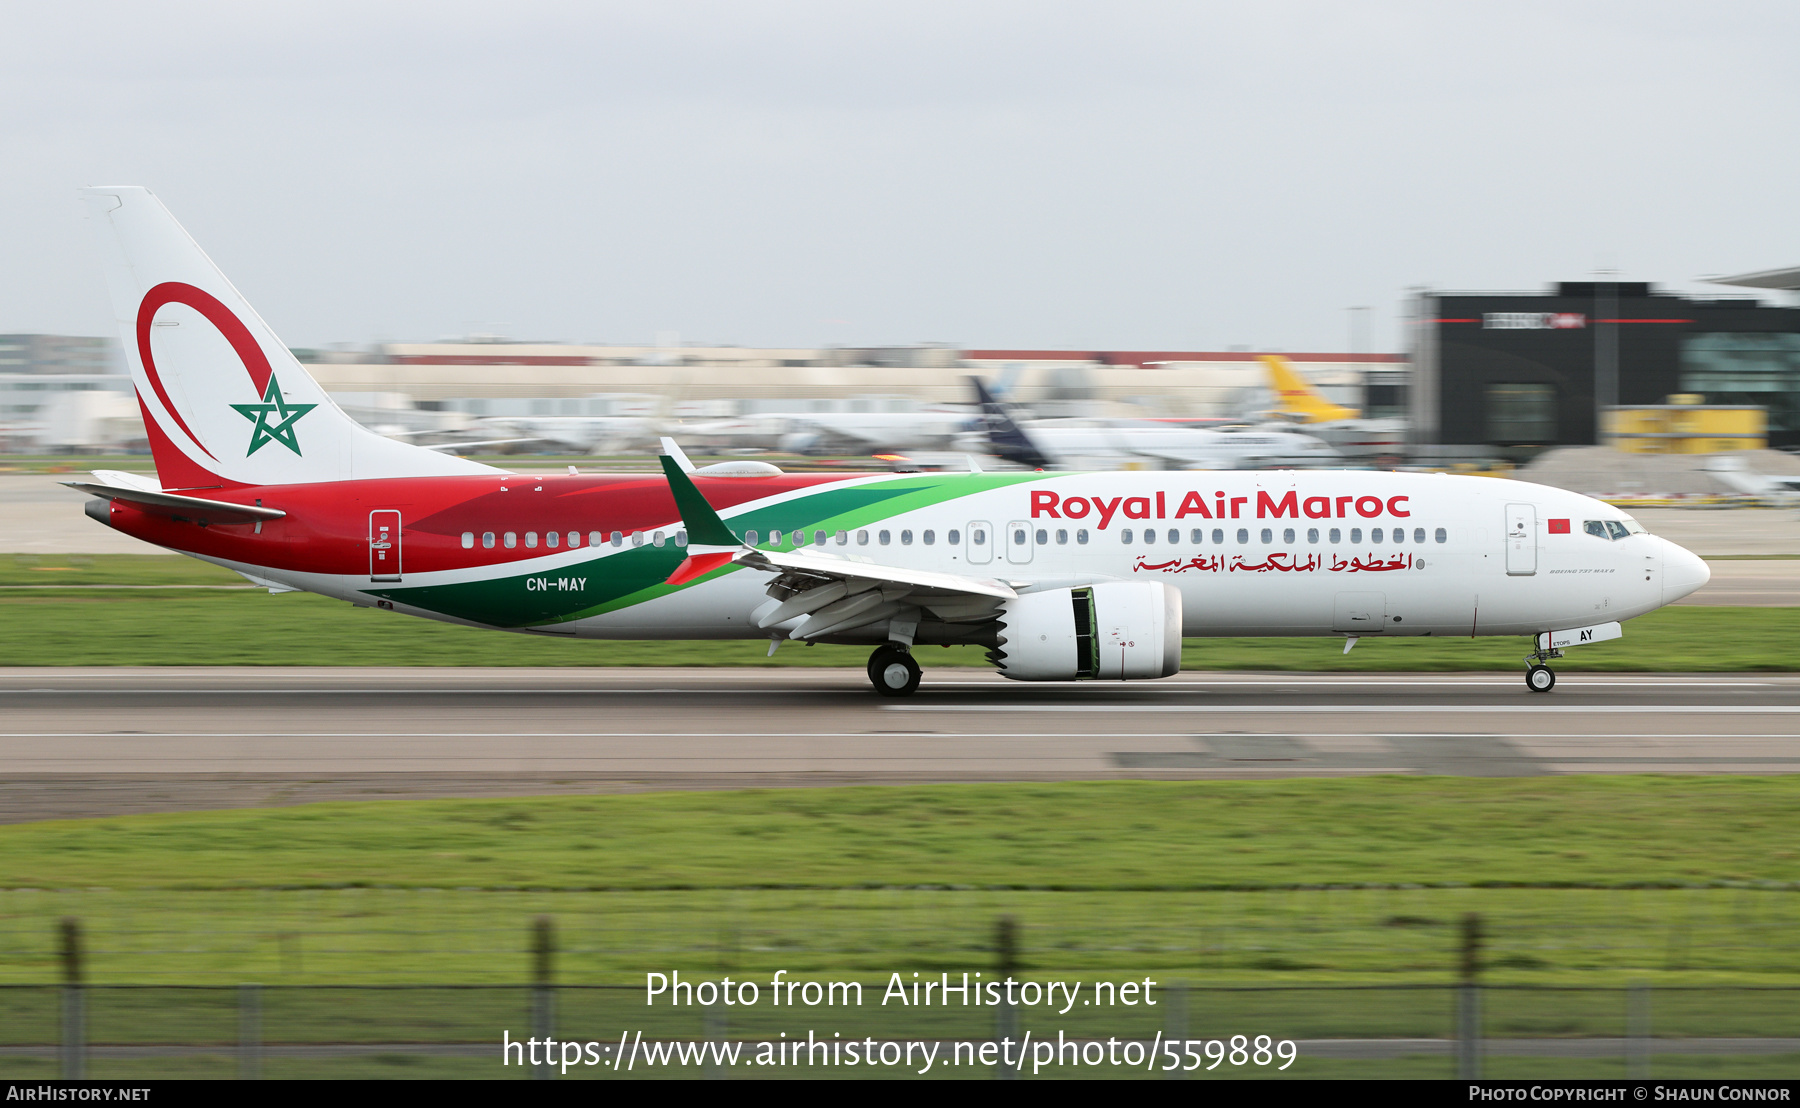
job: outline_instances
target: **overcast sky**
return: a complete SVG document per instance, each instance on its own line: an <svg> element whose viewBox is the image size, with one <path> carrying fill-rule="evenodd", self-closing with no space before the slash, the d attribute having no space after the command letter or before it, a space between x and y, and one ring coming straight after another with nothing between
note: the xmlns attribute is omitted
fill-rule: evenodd
<svg viewBox="0 0 1800 1108"><path fill-rule="evenodd" d="M545 340L645 342L672 330L688 341L806 346L941 342L970 346L1342 350L1352 341L1347 307L1372 306L1376 349L1401 349L1400 304L1409 286L1534 289L1602 267L1691 290L1695 276L1800 264L1800 6L1788 0L1570 2L980 2L584 2L0 3L7 50L0 90L0 331L110 332L99 269L73 190L85 184L143 184L156 192L290 345L431 339L481 330Z"/></svg>

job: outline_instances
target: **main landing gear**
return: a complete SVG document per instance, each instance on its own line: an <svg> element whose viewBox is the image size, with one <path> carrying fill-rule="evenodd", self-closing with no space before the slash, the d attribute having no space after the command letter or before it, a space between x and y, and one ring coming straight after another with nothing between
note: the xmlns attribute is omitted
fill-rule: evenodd
<svg viewBox="0 0 1800 1108"><path fill-rule="evenodd" d="M1525 677L1527 687L1530 691L1538 693L1547 693L1555 687L1556 677L1552 669L1545 663L1551 659L1563 657L1563 653L1559 650L1548 651L1536 651L1526 656L1525 660L1528 666Z"/></svg>
<svg viewBox="0 0 1800 1108"><path fill-rule="evenodd" d="M883 696L896 697L910 696L919 686L922 676L922 669L906 648L889 643L878 647L870 657L867 668L869 677L876 691Z"/></svg>

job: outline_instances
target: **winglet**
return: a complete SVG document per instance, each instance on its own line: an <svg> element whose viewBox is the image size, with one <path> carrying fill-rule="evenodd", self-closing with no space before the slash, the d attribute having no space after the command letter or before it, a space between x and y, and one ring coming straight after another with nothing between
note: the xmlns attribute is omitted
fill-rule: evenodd
<svg viewBox="0 0 1800 1108"><path fill-rule="evenodd" d="M697 469L673 438L666 436L661 436L659 440L663 454L674 459L683 472L692 474Z"/></svg>
<svg viewBox="0 0 1800 1108"><path fill-rule="evenodd" d="M674 455L665 453L660 460L689 540L688 555L665 582L672 585L684 584L730 562L742 548L742 544L705 499Z"/></svg>

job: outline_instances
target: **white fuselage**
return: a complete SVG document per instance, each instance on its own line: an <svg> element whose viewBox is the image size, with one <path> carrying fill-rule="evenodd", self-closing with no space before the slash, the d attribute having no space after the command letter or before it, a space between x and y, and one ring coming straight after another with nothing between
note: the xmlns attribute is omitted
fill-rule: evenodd
<svg viewBox="0 0 1800 1108"><path fill-rule="evenodd" d="M1708 570L1693 553L1638 529L1622 511L1575 493L1516 481L1431 474L1313 471L1309 472L1065 474L984 491L847 529L795 518L788 528L824 526L827 541L808 550L887 565L999 579L1023 591L1113 580L1163 580L1181 589L1185 636L1514 635L1630 619L1678 599L1707 582ZM679 593L579 621L573 630L582 636L631 638L764 637L747 615L764 600L765 573L738 571ZM1588 521L1631 526L1623 538L1600 538L1585 532ZM980 476L942 475L946 483Z"/></svg>

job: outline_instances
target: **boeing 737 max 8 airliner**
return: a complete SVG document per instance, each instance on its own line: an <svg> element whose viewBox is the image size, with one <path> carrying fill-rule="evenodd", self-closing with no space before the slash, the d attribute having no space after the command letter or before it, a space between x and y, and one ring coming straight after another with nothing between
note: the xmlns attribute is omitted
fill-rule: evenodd
<svg viewBox="0 0 1800 1108"><path fill-rule="evenodd" d="M1621 622L1686 596L1709 580L1705 563L1604 503L1557 489L1491 478L1353 471L787 474L758 462L695 469L667 442L661 475L542 475L511 473L370 433L341 412L152 194L135 186L84 190L157 468L157 480L107 470L73 486L93 495L87 514L125 534L232 569L274 591L307 590L362 605L473 626L574 638L800 640L873 645L869 677L883 695L910 695L921 678L912 648L933 644L981 644L1003 676L1020 680L1153 679L1177 672L1182 636L1534 636L1527 687L1547 692L1555 677L1544 663L1568 646L1618 637Z"/></svg>

